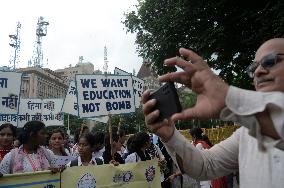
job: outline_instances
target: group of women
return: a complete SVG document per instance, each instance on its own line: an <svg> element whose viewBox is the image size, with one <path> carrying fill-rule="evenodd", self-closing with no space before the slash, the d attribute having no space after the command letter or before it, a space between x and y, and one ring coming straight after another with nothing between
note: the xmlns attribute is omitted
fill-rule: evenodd
<svg viewBox="0 0 284 188"><path fill-rule="evenodd" d="M71 149L66 138L66 134L59 129L54 129L47 139L47 136L44 123L37 121L31 121L26 123L21 131L20 136L16 137L16 128L11 124L7 123L0 125L0 175L7 174L50 170L53 172L58 172L63 170L67 167L109 164L117 165L127 163L131 163L149 160L155 158L159 158L159 164L162 170L166 161L164 155L159 148L154 144L147 132L139 132L131 136L126 140L124 131L113 132L111 140L109 134L99 133L92 134L87 128L83 127L78 135L77 142ZM193 145L200 149L206 149L212 146L204 136L201 129L197 128L190 132L193 138ZM175 173L169 172L163 170L161 178L162 187L169 187L169 182L182 175L181 171L176 171ZM52 161L59 156L70 156L75 157L64 167L53 166ZM219 179L205 182L200 182L201 187L226 187L221 185L226 183ZM123 145L126 141L126 146ZM171 163L167 160L169 165Z"/></svg>
<svg viewBox="0 0 284 188"><path fill-rule="evenodd" d="M14 126L10 124L2 124L0 127L0 140L1 154L0 173L3 174L40 171L49 169L53 172L57 172L61 169L57 168L53 168L50 163L54 156L52 152L44 147L46 138L45 130L45 126L42 122L36 121L32 121L25 124L21 133L19 140L21 144L19 147L14 147L13 142L16 135L16 131Z"/></svg>
<svg viewBox="0 0 284 188"><path fill-rule="evenodd" d="M18 139L21 144L17 146L14 145L14 140L16 140L16 128L12 125L8 123L2 124L0 127L0 174L7 174L48 170L56 173L62 170L64 168L55 166L52 163L57 156L72 156L75 158L67 164L66 167L79 166L84 166L106 164L112 164L116 165L149 160L155 157L150 155L148 151L151 145L151 138L147 133L143 132L136 133L129 138L127 142L127 146L123 145L125 141L125 133L123 134L116 132L112 134L112 143L110 143L110 135L106 134L104 137L104 146L101 146L100 142L96 137L97 134L94 135L87 130L81 132L75 145L75 149L68 147L65 138L65 134L59 129L55 129L49 136L47 145L47 135L44 123L37 121L30 121L25 124ZM95 153L101 153L98 155Z"/></svg>

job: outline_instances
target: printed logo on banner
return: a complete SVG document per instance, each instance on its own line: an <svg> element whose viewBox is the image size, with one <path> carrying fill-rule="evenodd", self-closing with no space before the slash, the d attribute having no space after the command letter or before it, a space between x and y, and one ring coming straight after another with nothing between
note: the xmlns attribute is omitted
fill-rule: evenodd
<svg viewBox="0 0 284 188"><path fill-rule="evenodd" d="M87 173L83 175L78 182L77 187L78 188L96 188L96 181L95 177L91 174L89 173Z"/></svg>
<svg viewBox="0 0 284 188"><path fill-rule="evenodd" d="M113 178L113 182L116 183L127 183L134 179L134 177L133 172L129 171L126 172L117 174L115 174L115 176Z"/></svg>
<svg viewBox="0 0 284 188"><path fill-rule="evenodd" d="M145 175L147 182L152 182L154 180L155 174L155 167L153 166L149 166L146 170Z"/></svg>

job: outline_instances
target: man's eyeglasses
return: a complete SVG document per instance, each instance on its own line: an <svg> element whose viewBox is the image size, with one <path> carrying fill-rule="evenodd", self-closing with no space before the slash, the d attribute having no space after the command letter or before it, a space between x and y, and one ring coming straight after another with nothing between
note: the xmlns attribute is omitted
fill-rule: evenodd
<svg viewBox="0 0 284 188"><path fill-rule="evenodd" d="M283 53L271 53L273 54L269 54L265 56L258 62L254 61L252 64L247 67L246 72L248 73L249 77L253 78L254 76L255 71L260 64L264 69L267 69L273 67L280 59L279 60L278 56L283 55L284 55Z"/></svg>

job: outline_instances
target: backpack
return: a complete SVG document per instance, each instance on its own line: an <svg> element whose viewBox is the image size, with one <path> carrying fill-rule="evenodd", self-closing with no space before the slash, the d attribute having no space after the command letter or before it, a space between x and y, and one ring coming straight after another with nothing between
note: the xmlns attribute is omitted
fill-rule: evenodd
<svg viewBox="0 0 284 188"><path fill-rule="evenodd" d="M77 166L78 166L78 159L74 159L76 160L72 160L70 164L70 167ZM98 165L102 165L103 163L103 161L101 159L97 158L95 158L96 164Z"/></svg>

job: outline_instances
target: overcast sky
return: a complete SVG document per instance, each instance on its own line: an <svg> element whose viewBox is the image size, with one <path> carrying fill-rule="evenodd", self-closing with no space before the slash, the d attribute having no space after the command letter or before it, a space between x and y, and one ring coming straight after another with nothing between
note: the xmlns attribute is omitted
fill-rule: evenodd
<svg viewBox="0 0 284 188"><path fill-rule="evenodd" d="M104 58L104 46L106 45L108 49L108 71L113 72L115 66L130 73L135 69L137 73L142 63L142 58L137 56L135 43L135 35L130 33L126 34L126 30L121 22L124 18L123 13L130 9L134 9L135 0L39 0L9 0L7 1L0 1L0 22L1 26L0 33L0 66L8 66L12 53L13 48L9 46L9 34L16 34L16 24L18 20L22 26L20 35L21 39L20 62L16 67L27 67L28 61L32 57L36 38L35 34L37 21L39 16L43 16L46 21L50 24L47 29L47 36L43 38L43 44L44 66L53 70L65 68L71 64L73 67L78 61L80 56L84 56L84 61L88 61L93 63L96 69L103 70Z"/></svg>

